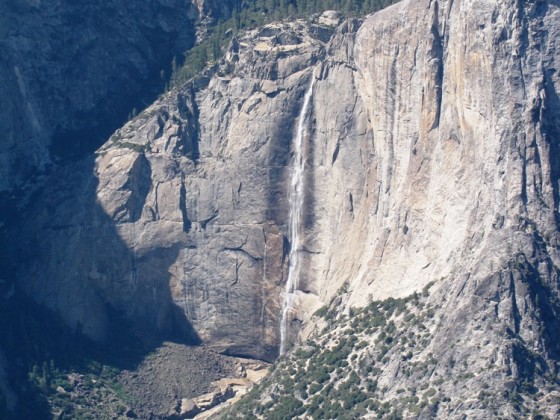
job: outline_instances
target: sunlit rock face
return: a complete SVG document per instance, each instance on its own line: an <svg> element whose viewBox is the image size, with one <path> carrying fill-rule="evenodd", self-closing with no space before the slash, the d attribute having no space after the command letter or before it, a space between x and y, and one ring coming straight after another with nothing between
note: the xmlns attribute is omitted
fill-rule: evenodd
<svg viewBox="0 0 560 420"><path fill-rule="evenodd" d="M26 239L31 261L20 273L29 292L87 333L101 338L109 325L104 306L108 304L142 327L196 337L219 351L271 360L277 355L289 251L288 183L291 178L293 140L305 94L315 77L310 106L309 134L303 145L307 158L299 288L291 314L290 341L310 335L316 328L309 315L333 298L344 283L348 291L339 307L366 304L369 300L407 296L435 280L442 321L434 332L432 353L442 361L441 374L454 374L458 368L443 363L452 356L476 365L493 356L495 365L487 375L518 374L517 345L556 357L559 346L551 337L558 321L542 313L554 313L553 297L558 295L558 124L560 115L557 72L559 7L551 2L518 3L510 1L420 1L402 2L360 21L349 20L337 28L305 22L268 26L235 39L224 59L199 77L171 91L112 135L93 158L61 170L40 198ZM474 327L487 331L487 353L473 350L483 340L474 333ZM449 346L448 336L464 337Z"/></svg>
<svg viewBox="0 0 560 420"><path fill-rule="evenodd" d="M291 140L302 97L311 79L314 65L324 56L325 36L332 29L316 26L308 28L302 22L287 26L273 25L234 41L224 61L206 74L168 93L113 135L94 157L60 169L39 200L43 204L33 213L41 228L28 232L26 245L37 243L41 250L21 272L30 293L62 314L69 323L96 338L103 338L110 325L105 308L106 303L123 313L139 327L171 334L193 335L219 351L267 359L273 359L278 351L278 327L283 295L287 245L285 238L287 200L284 183L289 171Z"/></svg>

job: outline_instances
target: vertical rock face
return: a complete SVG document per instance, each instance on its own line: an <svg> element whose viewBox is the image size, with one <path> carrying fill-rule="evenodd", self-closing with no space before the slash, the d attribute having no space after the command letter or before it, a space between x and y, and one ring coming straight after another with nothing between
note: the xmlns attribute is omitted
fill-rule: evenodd
<svg viewBox="0 0 560 420"><path fill-rule="evenodd" d="M368 19L358 33L354 52L358 76L356 82L372 129L371 164L363 166L367 194L347 189L353 198L353 222L344 225L348 240L363 244L364 250L335 262L339 279L345 272L354 294L352 303L363 301L365 289L376 298L405 295L432 280L443 278L446 290L472 288L471 293L484 281L496 288L495 277L511 276L512 283L499 293L516 295L516 283L524 276L519 274L530 267L544 287L556 295L558 257L557 124L560 111L557 107L557 36L559 11L557 5L541 2L523 4L507 1L485 2L403 2ZM531 293L521 299L530 306Z"/></svg>
<svg viewBox="0 0 560 420"><path fill-rule="evenodd" d="M403 1L366 19L357 32L340 30L330 42L314 92L314 135L310 142L308 223L305 229L308 271L300 295L299 320L304 320L303 337L311 337L310 344L281 364L285 380L306 378L314 386L291 388L282 397L282 374L278 374L262 392L262 403L273 401L275 406L301 398L305 404L297 414L325 408L337 394L345 410L355 409L350 391L353 382L361 391L374 379L377 389L366 394L375 402L405 409L404 418L515 417L542 412L552 418L559 416L558 381L560 348L555 337L560 326L558 216L558 150L560 114L558 64L560 13L558 2L480 1L425 1ZM413 315L425 331L425 341L407 342L416 332L405 315L387 316L390 328L380 328L374 310L360 318L353 310L333 321L333 312L387 298L407 296L434 281L428 301L436 315L433 321ZM327 326L309 315L316 307L314 295L330 305ZM427 389L435 396L430 405L421 390ZM362 335L361 321L373 328ZM371 418L383 411L364 409ZM296 357L303 357L304 362L294 367ZM328 323L342 326L334 333Z"/></svg>
<svg viewBox="0 0 560 420"><path fill-rule="evenodd" d="M0 193L20 187L51 164L53 159L82 157L96 149L124 121L133 108L143 106L141 100L153 99L166 82L160 78L162 72L168 77L173 56L181 54L193 45L195 37L195 23L205 12L217 17L229 15L236 1L225 2L201 1L195 3L185 0L152 0L135 4L120 1L66 2L55 0L5 0L0 6L0 78L3 88L0 105L0 129L2 133L2 151L0 155Z"/></svg>
<svg viewBox="0 0 560 420"><path fill-rule="evenodd" d="M104 307L106 302L146 328L172 333L188 333L191 325L201 339L218 350L267 359L276 357L285 267L285 216L287 205L284 186L294 122L299 112L299 102L310 81L312 70L309 66L322 56L324 45L300 23L289 28L271 26L234 42L226 60L208 76L203 76L180 89L172 91L114 134L108 143L100 149L94 162L88 160L61 170L39 200L43 205L33 216L42 227L27 235L28 244L37 243L40 249L34 263L22 270L29 292L64 316L68 322L94 337L102 339L107 328ZM57 257L63 249L73 249L66 257ZM60 181L69 179L62 188Z"/></svg>
<svg viewBox="0 0 560 420"><path fill-rule="evenodd" d="M527 232L527 223L550 239L546 251L556 261L556 206L555 151L557 111L553 105L557 83L554 73L556 44L554 19L558 8L549 4L517 5L507 2L477 4L470 2L404 2L371 16L360 29L348 49L355 55L346 62L338 57L340 45L324 65L326 77L317 84L315 99L317 127L313 150L315 189L312 194L314 222L309 230L309 246L315 250L310 271L323 273L316 288L329 295L347 280L356 292L353 303L365 302L368 291L373 297L404 296L431 280L471 271L475 266L482 276L490 274L505 260L521 251L518 235L532 237L533 231ZM347 83L335 110L328 97L335 84ZM352 252L336 252L346 244L353 244ZM348 102L347 109L337 108Z"/></svg>
<svg viewBox="0 0 560 420"><path fill-rule="evenodd" d="M560 11L556 2L474 1L405 1L367 18L346 49L337 47L325 65L329 74L316 84L316 132L313 155L316 166L309 176L314 178L312 221L306 233L309 241L309 289L328 302L345 281L348 285L347 305L362 305L373 299L403 297L433 281L439 286L432 300L440 307L441 317L428 350L440 361L431 378L460 378L466 367L478 377L468 385L474 397L484 382L504 391L506 381L533 381L558 372L559 348L553 337L559 326L558 169L559 79L557 75ZM395 354L391 360L398 373L380 378L380 385L395 389L429 379L411 380L398 371L400 355ZM355 98L348 113L329 103L330 81L352 80L337 98L336 106L346 103L343 97ZM455 404L448 409L480 415L484 412L480 403ZM443 386L444 395L460 395L465 383ZM346 69L336 54L350 50L353 54ZM325 130L323 121L330 121L333 128ZM347 72L345 76L329 77L335 72Z"/></svg>
<svg viewBox="0 0 560 420"><path fill-rule="evenodd" d="M434 2L404 2L377 14L366 22L358 34L355 52L363 101L367 104L368 117L374 130L372 154L376 157L370 184L376 183L371 204L365 206L371 213L363 242L372 245L359 258L363 262L362 285L370 283L374 293L380 297L401 295L430 280L476 270L481 277L492 274L504 261L521 252L532 256L533 251L525 249L520 237L532 238L536 232L549 239L546 249L552 262L556 262L557 206L555 167L556 132L553 126L559 115L553 103L558 82L555 76L557 7L540 2L520 5L514 2Z"/></svg>
<svg viewBox="0 0 560 420"><path fill-rule="evenodd" d="M555 1L404 1L361 22L349 20L335 31L315 24L270 25L234 41L224 61L183 87L169 93L113 135L92 160L79 163L56 174L33 214L34 226L23 236L35 255L20 274L29 292L94 337L102 337L107 327L104 306L108 303L145 327L176 333L193 334L220 351L269 359L277 355L279 322L287 264L287 183L290 171L290 146L305 91L315 76L310 136L305 146L307 157L303 265L294 328L304 322L303 336L311 332L310 314L333 297L345 282L350 290L343 305L365 305L368 300L407 296L435 279L442 319L434 334L432 353L441 361L440 375L453 375L460 368L444 361L461 358L478 367L481 358L496 362L484 375L522 375L523 369L554 369L560 350L552 335L558 326L558 167L560 107L557 76L559 11ZM481 353L475 327L483 329L492 344ZM545 354L543 365L534 358L522 365L518 354ZM459 338L456 344L446 345L450 334Z"/></svg>

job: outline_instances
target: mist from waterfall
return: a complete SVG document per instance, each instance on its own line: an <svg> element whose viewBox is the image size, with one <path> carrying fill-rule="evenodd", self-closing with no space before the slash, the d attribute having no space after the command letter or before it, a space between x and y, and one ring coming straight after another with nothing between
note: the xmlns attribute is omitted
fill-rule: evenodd
<svg viewBox="0 0 560 420"><path fill-rule="evenodd" d="M305 188L305 180L304 171L306 162L305 145L305 139L308 134L309 116L309 112L315 79L313 74L310 85L305 95L304 102L298 120L298 125L295 139L293 145L294 156L292 166L292 174L289 193L289 235L290 247L288 277L286 282L285 295L280 328L281 337L280 350L280 354L284 354L287 351L290 319L290 315L298 288L298 283L300 271L300 257L302 241L302 228Z"/></svg>

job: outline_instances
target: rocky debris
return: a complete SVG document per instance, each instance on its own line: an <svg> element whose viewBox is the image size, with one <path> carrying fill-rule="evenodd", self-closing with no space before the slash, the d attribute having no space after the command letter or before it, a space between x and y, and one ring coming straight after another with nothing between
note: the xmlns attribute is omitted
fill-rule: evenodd
<svg viewBox="0 0 560 420"><path fill-rule="evenodd" d="M293 315L293 343L311 336L319 329L312 314L325 303L335 305L339 313L391 298L404 298L438 278L432 304L439 320L430 333L430 374L458 378L446 395L448 415L492 416L494 411L484 398L489 387L502 399L512 390L530 390L558 377L560 349L556 336L559 326L558 144L560 112L558 62L559 7L555 2L418 0L401 2L364 20L348 20L324 36L304 21L270 25L235 39L223 60L164 97L116 132L91 161L79 162L56 173L27 219L32 221L19 242L28 262L21 273L27 291L92 337L102 338L108 327L107 303L144 329L199 338L215 351L272 360L277 356L279 319L286 277L288 185L293 127L312 77L316 79L311 103L310 134L304 145L307 154L305 214L301 277ZM424 377L403 378L396 349L388 361L396 386L424 382ZM164 414L185 396L164 390L155 394L174 396L171 402L145 410ZM402 388L412 399L414 386ZM437 405L426 415L437 416Z"/></svg>
<svg viewBox="0 0 560 420"><path fill-rule="evenodd" d="M166 342L149 354L137 367L125 369L90 361L80 368L70 369L51 369L47 381L43 383L40 371L34 376L35 384L42 387L43 395L48 399L54 418L79 418L83 416L101 418L117 418L166 419L193 418L197 413L206 412L222 403L243 394L266 375L268 365L263 362L242 359L220 355L204 347L192 347L170 342Z"/></svg>
<svg viewBox="0 0 560 420"><path fill-rule="evenodd" d="M150 418L183 419L195 417L199 413L206 412L228 400L246 393L254 384L259 382L268 372L268 365L262 362L219 355L206 348L189 347L171 343L166 343L145 359L138 368L132 371L126 370L119 375L118 382L126 393L134 411L141 418Z"/></svg>
<svg viewBox="0 0 560 420"><path fill-rule="evenodd" d="M233 377L239 370L242 362L236 359L219 355L206 348L192 347L171 343L166 343L142 362L138 368L133 371L126 370L119 375L118 381L134 403L133 408L140 418L148 418L152 416L162 418L170 415L170 406L175 414L180 414L183 399L194 401L199 410L211 403L212 399L205 403L203 399L198 399L202 394L215 395L215 403L222 398L228 398L232 391L224 392L220 390L215 391L216 381L226 377Z"/></svg>
<svg viewBox="0 0 560 420"><path fill-rule="evenodd" d="M230 398L224 400L214 407L210 407L196 416L196 420L203 420L213 418L226 409L236 403L256 385L257 385L269 374L269 369L267 365L259 362L250 362L241 366L241 376L234 378L224 378L218 381L216 384L222 394L227 390L231 390Z"/></svg>
<svg viewBox="0 0 560 420"><path fill-rule="evenodd" d="M205 394L195 398L196 399L182 399L181 408L179 418L193 418L198 414L213 408L236 395L231 386L225 387L225 389Z"/></svg>

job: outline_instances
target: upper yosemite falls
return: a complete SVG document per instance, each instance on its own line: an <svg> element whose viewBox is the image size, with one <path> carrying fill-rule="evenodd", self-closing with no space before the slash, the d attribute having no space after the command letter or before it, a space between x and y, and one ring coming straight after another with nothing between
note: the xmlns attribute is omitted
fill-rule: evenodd
<svg viewBox="0 0 560 420"><path fill-rule="evenodd" d="M25 357L16 352L18 340L33 344L36 316L20 316L30 304L72 339L102 347L121 336L124 361L99 374L116 406L110 416L154 419L211 418L560 418L560 84L560 2L556 0L404 0L363 17L331 11L278 21L231 35L222 58L212 61L198 74L164 87L173 57L203 41L221 21L240 19L245 2L150 0L132 8L114 0L86 7L59 0L10 0L0 10L0 69L1 209L0 307L11 332L0 339L0 417L16 418L25 399L38 388L50 417L73 418L80 403L86 416L109 416L94 400L95 390L83 391L87 375L75 364L57 366L56 346L47 339L48 357L41 356L43 344L30 345ZM143 110L118 128L132 106ZM110 363L87 353L98 364ZM304 6L293 0L290 11ZM238 398L259 380L248 396ZM85 343L75 353L90 351Z"/></svg>

